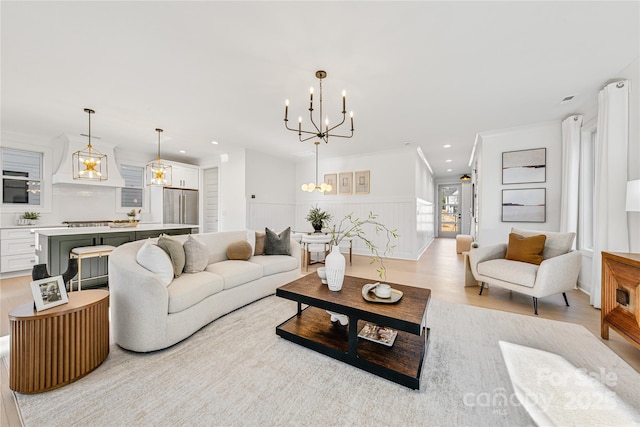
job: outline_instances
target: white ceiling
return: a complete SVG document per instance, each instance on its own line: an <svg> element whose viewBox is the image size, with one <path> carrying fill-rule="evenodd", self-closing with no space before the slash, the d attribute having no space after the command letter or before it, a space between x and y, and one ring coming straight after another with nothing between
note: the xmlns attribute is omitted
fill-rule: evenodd
<svg viewBox="0 0 640 427"><path fill-rule="evenodd" d="M339 119L341 90L347 90L347 109L354 111L356 134L351 140L335 139L320 147L320 158L404 147L405 142L421 147L438 178L469 172L467 165L476 133L563 118L594 98L599 86L640 56L640 2L212 2L17 2L1 1L1 106L3 130L50 136L87 133L86 107L93 108L92 133L121 147L154 156L157 140L156 127L164 128L162 143L163 158L194 162L244 146L298 161L294 153L313 150L313 142L299 143L297 134L283 129L284 101L290 99L290 121L295 127L298 115L308 118L308 90L313 84L318 92L315 70L322 69L329 73L324 82L324 110L334 124ZM573 103L559 104L566 95L576 95Z"/></svg>

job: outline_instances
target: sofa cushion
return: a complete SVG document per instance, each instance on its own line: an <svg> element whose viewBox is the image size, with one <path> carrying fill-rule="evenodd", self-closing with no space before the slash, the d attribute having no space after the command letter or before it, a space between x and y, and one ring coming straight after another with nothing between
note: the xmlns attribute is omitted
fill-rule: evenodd
<svg viewBox="0 0 640 427"><path fill-rule="evenodd" d="M185 251L185 263L184 272L189 273L194 273L203 271L207 266L209 259L209 253L207 245L192 235L189 235L183 246Z"/></svg>
<svg viewBox="0 0 640 427"><path fill-rule="evenodd" d="M168 313L176 313L182 311L198 303L206 298L223 290L223 280L221 276L208 272L200 272L196 273L186 273L175 279L168 288L169 300Z"/></svg>
<svg viewBox="0 0 640 427"><path fill-rule="evenodd" d="M281 255L275 255L271 256L255 256L250 258L249 261L250 262L263 266L263 275L266 276L289 271L294 270L298 267L298 263L297 259L291 256Z"/></svg>
<svg viewBox="0 0 640 427"><path fill-rule="evenodd" d="M289 227L278 234L273 231L267 228L265 228L266 237L265 241L264 252L265 255L290 255L290 233L291 229Z"/></svg>
<svg viewBox="0 0 640 427"><path fill-rule="evenodd" d="M255 232L255 244L254 255L262 255L264 254L264 250L266 235L266 233L259 232Z"/></svg>
<svg viewBox="0 0 640 427"><path fill-rule="evenodd" d="M157 242L158 246L166 252L170 257L173 266L174 272L174 277L178 277L182 274L185 264L185 253L183 245L180 241L163 234L159 238Z"/></svg>
<svg viewBox="0 0 640 427"><path fill-rule="evenodd" d="M136 260L138 264L157 275L164 284L168 285L172 282L174 275L173 265L169 256L165 251L155 244L151 243L150 239L147 240L136 253Z"/></svg>
<svg viewBox="0 0 640 427"><path fill-rule="evenodd" d="M527 237L543 234L546 236L545 247L542 254L544 260L567 253L571 250L576 234L573 232L569 232L565 233L544 231L524 230L525 229L512 228L511 232Z"/></svg>
<svg viewBox="0 0 640 427"><path fill-rule="evenodd" d="M510 233L506 252L505 259L530 263L538 265L542 262L543 259L541 254L544 248L544 244L546 239L546 235L540 235L528 237L524 237L515 233Z"/></svg>
<svg viewBox="0 0 640 427"><path fill-rule="evenodd" d="M250 243L246 241L237 241L230 244L227 248L227 258L230 260L242 260L247 261L252 255L252 249Z"/></svg>
<svg viewBox="0 0 640 427"><path fill-rule="evenodd" d="M251 281L259 279L263 276L263 267L260 265L246 261L234 260L228 260L211 264L206 267L206 271L220 275L223 279L224 285L224 289L228 289L239 286Z"/></svg>
<svg viewBox="0 0 640 427"><path fill-rule="evenodd" d="M494 259L477 264L477 270L480 275L497 279L501 281L507 282L531 288L534 286L538 269L538 265L522 262L503 259Z"/></svg>

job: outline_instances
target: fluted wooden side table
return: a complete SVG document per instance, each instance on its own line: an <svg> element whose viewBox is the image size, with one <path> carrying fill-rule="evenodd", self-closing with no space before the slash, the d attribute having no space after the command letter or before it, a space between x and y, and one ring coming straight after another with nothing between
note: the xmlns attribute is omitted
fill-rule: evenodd
<svg viewBox="0 0 640 427"><path fill-rule="evenodd" d="M18 393L33 394L51 390L75 381L98 367L107 358L109 351L109 292L104 290L87 290L68 294L70 303L39 312L35 310L33 303L24 304L11 311L9 315L11 332L10 375L10 388Z"/></svg>

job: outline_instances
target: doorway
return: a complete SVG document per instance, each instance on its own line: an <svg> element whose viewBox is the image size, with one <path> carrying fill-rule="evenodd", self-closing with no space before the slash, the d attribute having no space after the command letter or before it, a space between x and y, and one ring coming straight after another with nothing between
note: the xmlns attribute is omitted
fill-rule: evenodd
<svg viewBox="0 0 640 427"><path fill-rule="evenodd" d="M438 187L438 199L440 204L438 226L438 237L450 237L452 238L461 233L461 222L462 218L461 211L461 184L440 184Z"/></svg>
<svg viewBox="0 0 640 427"><path fill-rule="evenodd" d="M203 176L204 187L203 189L204 209L203 232L218 232L218 213L219 199L218 176L218 167L208 169L205 168Z"/></svg>

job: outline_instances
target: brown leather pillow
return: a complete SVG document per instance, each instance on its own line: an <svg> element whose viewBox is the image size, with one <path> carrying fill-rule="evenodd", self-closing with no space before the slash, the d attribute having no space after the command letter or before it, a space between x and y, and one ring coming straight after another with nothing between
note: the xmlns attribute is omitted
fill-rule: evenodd
<svg viewBox="0 0 640 427"><path fill-rule="evenodd" d="M228 245L227 252L227 258L230 260L248 260L252 255L252 248L250 244L246 241L235 241Z"/></svg>
<svg viewBox="0 0 640 427"><path fill-rule="evenodd" d="M262 255L264 254L264 250L266 235L266 233L262 232L255 232L256 236L255 247L254 255Z"/></svg>
<svg viewBox="0 0 640 427"><path fill-rule="evenodd" d="M524 237L515 233L510 233L505 259L530 263L538 265L543 261L542 253L546 239L546 235L539 235L528 237Z"/></svg>

